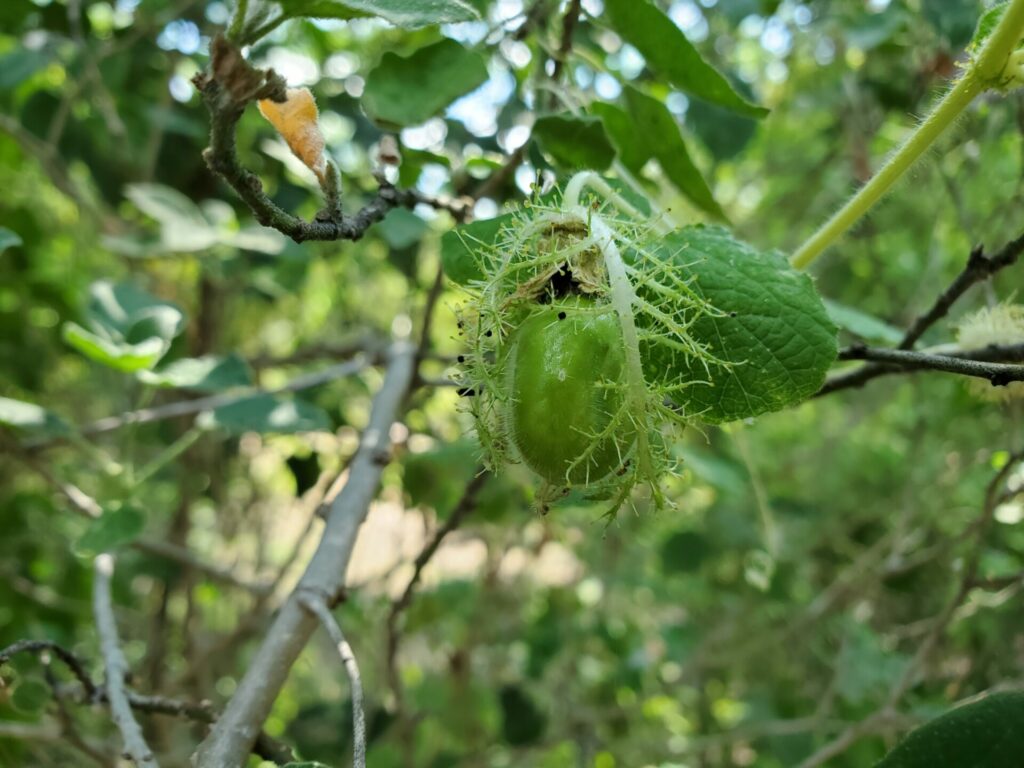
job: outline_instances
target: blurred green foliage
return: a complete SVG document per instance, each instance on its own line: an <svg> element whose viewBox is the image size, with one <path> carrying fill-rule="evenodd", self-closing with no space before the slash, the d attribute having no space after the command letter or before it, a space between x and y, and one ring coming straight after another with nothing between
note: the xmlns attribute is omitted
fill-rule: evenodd
<svg viewBox="0 0 1024 768"><path fill-rule="evenodd" d="M432 210L395 211L357 243L295 245L259 226L202 161L208 118L188 79L205 67L208 39L227 23L230 9L218 0L5 0L0 6L0 428L0 647L26 637L51 639L79 652L97 679L101 668L90 607L90 552L120 546L115 592L121 634L139 691L221 704L231 694L266 625L267 601L207 574L129 545L140 537L180 545L249 579L277 573L310 515L294 498L343 468L382 376L374 366L297 391L276 391L299 376L326 369L353 340L380 342L419 321L452 220ZM1020 405L977 402L955 376L894 376L741 425L690 431L673 450L688 469L667 489L674 508L656 513L642 498L606 527L599 507L577 497L543 517L531 508L535 482L521 466L488 481L472 514L422 585L402 623L396 689L388 674L385 622L424 536L450 515L479 461L455 388L426 386L413 392L373 520L392 516L400 522L372 540L368 569L337 612L362 666L370 727L370 766L389 767L793 768L850 723L876 712L956 586L960 534L979 514L985 483L1024 435ZM374 193L373 149L384 133L375 118L403 125L400 183L433 194L472 194L522 145L535 118L543 128L519 169L491 184L475 212L483 219L595 151L580 145L600 117L599 160L612 148L652 196L687 223L720 206L740 237L762 250L792 251L894 147L953 75L983 7L973 0L730 0L658 3L721 75L724 97L771 108L761 121L726 111L641 56L643 32L620 30L588 0L551 107L544 64L560 42L562 3L473 0L486 21L408 29L370 20L289 21L250 49L250 57L315 92L328 147L341 169L347 210ZM934 152L816 271L844 341L886 339L924 309L959 271L974 243L996 248L1021 230L1024 102L1013 95L979 101ZM912 720L928 720L964 697L1024 678L1024 621L1018 589L973 593L900 705ZM295 668L265 728L306 759L342 766L351 747L347 685L328 643L314 642ZM38 661L20 656L4 668L0 697L0 766L87 765L69 739L11 738L3 724L46 727L61 722ZM239 151L278 205L309 217L321 206L315 182L253 109L239 125ZM374 74L452 49L475 60L440 92L377 89ZM1001 577L1024 570L1024 536L1018 507L998 517L982 549L981 576ZM677 173L648 135L627 147L633 107L647 99L679 123L664 140L686 152L696 176ZM183 765L204 729L183 721L144 715L146 734L167 765ZM217 393L240 397L216 410L75 433L100 419ZM924 342L949 343L958 316L1017 291L1020 267L968 295ZM440 355L460 355L456 286L445 283L431 333ZM893 729L871 734L827 763L838 768L871 767L895 742ZM118 740L103 708L68 705L77 730L112 755ZM78 513L58 487L71 482L100 503L99 520ZM594 100L611 104L570 120L564 110ZM428 380L454 373L444 359L423 366Z"/></svg>

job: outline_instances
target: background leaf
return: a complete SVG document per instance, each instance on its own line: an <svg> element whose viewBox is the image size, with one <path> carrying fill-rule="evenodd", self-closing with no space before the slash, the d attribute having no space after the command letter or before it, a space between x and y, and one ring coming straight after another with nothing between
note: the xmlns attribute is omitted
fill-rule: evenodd
<svg viewBox="0 0 1024 768"><path fill-rule="evenodd" d="M715 199L705 179L694 163L674 117L663 103L631 86L627 86L624 91L628 112L633 122L632 135L625 140L638 142L650 148L651 153L658 161L666 177L687 197L700 208L718 218L723 219L725 214Z"/></svg>
<svg viewBox="0 0 1024 768"><path fill-rule="evenodd" d="M724 76L707 63L681 30L664 13L648 0L605 0L605 10L614 29L639 50L653 69L667 77L672 84L684 91L739 113L754 117L762 117L769 111L750 103L736 92Z"/></svg>
<svg viewBox="0 0 1024 768"><path fill-rule="evenodd" d="M348 19L370 16L380 17L398 26L412 28L436 24L461 22L479 19L479 13L470 3L463 0L277 0L289 16Z"/></svg>
<svg viewBox="0 0 1024 768"><path fill-rule="evenodd" d="M292 433L329 430L331 426L330 418L323 409L297 398L292 399L266 394L260 394L245 398L233 403L202 414L199 423L206 429L221 428L235 434L251 431L262 433Z"/></svg>
<svg viewBox="0 0 1024 768"><path fill-rule="evenodd" d="M367 113L376 120L388 125L403 126L419 124L436 115L457 98L473 90L487 79L487 68L482 57L450 39L444 40L419 49L407 57L387 52L378 65L367 76L362 104Z"/></svg>
<svg viewBox="0 0 1024 768"><path fill-rule="evenodd" d="M615 152L603 130L601 122L595 118L581 118L566 114L541 116L534 124L532 135L560 166L569 170L587 169L600 171L607 169L614 158Z"/></svg>

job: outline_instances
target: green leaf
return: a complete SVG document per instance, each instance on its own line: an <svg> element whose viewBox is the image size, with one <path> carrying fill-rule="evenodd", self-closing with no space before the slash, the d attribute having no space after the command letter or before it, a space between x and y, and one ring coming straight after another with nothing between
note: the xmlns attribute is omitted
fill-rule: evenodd
<svg viewBox="0 0 1024 768"><path fill-rule="evenodd" d="M448 278L456 283L464 285L484 277L484 262L487 257L487 249L494 244L503 228L513 223L515 215L508 213L489 219L475 221L448 231L441 238L441 256L443 268Z"/></svg>
<svg viewBox="0 0 1024 768"><path fill-rule="evenodd" d="M10 90L50 64L56 57L57 53L56 46L48 42L39 48L17 48L5 54L0 57L0 90Z"/></svg>
<svg viewBox="0 0 1024 768"><path fill-rule="evenodd" d="M257 394L202 414L197 424L206 429L220 428L237 435L246 432L273 433L292 433L331 430L331 421L327 413L316 405L297 399L286 399L272 394Z"/></svg>
<svg viewBox="0 0 1024 768"><path fill-rule="evenodd" d="M779 252L764 253L734 239L725 228L714 226L693 226L671 233L658 244L664 258L676 263L681 278L694 277L693 288L723 314L718 316L703 315L690 329L690 334L723 364L711 364L708 371L690 357L657 344L644 344L645 366L653 379L694 381L674 398L684 412L710 423L728 422L775 411L797 404L818 390L837 354L836 331L809 275L793 270Z"/></svg>
<svg viewBox="0 0 1024 768"><path fill-rule="evenodd" d="M663 541L660 550L660 558L662 571L667 574L679 574L692 573L698 570L711 552L710 544L705 536L695 531L685 530L673 534Z"/></svg>
<svg viewBox="0 0 1024 768"><path fill-rule="evenodd" d="M375 226L377 230L392 249L401 250L411 247L420 241L428 226L422 218L405 208L395 208L390 211L380 223Z"/></svg>
<svg viewBox="0 0 1024 768"><path fill-rule="evenodd" d="M145 517L139 509L131 506L121 506L113 509L105 510L102 515L91 522L89 527L76 543L75 548L77 554L87 556L109 551L124 546L138 537L145 528Z"/></svg>
<svg viewBox="0 0 1024 768"><path fill-rule="evenodd" d="M744 115L759 117L766 115L768 110L751 103L741 96L721 73L708 64L673 21L648 0L605 0L605 12L615 30L644 56L652 70L664 76L675 86L686 92Z"/></svg>
<svg viewBox="0 0 1024 768"><path fill-rule="evenodd" d="M968 50L973 53L977 53L996 29L1009 5L1009 0L1003 0L996 3L982 14L979 20L973 36L968 46ZM1015 48L1019 49L1024 48L1024 40L1020 40Z"/></svg>
<svg viewBox="0 0 1024 768"><path fill-rule="evenodd" d="M184 328L184 316L180 309L129 283L114 284L102 279L91 285L89 302L85 314L85 326L70 322L63 327L63 338L71 346L97 362L122 371L132 372L153 367L168 350L172 341Z"/></svg>
<svg viewBox="0 0 1024 768"><path fill-rule="evenodd" d="M596 102L589 107L601 120L620 160L626 168L635 174L640 172L652 155L651 149L647 143L638 141L634 122L626 111L615 105L605 102Z"/></svg>
<svg viewBox="0 0 1024 768"><path fill-rule="evenodd" d="M5 227L0 227L0 256L8 248L19 246L23 244L21 237L16 233Z"/></svg>
<svg viewBox="0 0 1024 768"><path fill-rule="evenodd" d="M191 252L204 250L218 244L220 239L218 233L199 207L183 194L169 187L158 184L131 184L126 189L125 194L140 210L161 224L161 244L166 251Z"/></svg>
<svg viewBox="0 0 1024 768"><path fill-rule="evenodd" d="M752 119L732 112L697 98L691 98L686 114L686 125L708 148L717 160L728 160L739 154L749 143L756 132L758 123Z"/></svg>
<svg viewBox="0 0 1024 768"><path fill-rule="evenodd" d="M11 695L10 702L15 709L27 714L39 713L51 699L52 691L46 683L38 679L30 678L19 682Z"/></svg>
<svg viewBox="0 0 1024 768"><path fill-rule="evenodd" d="M537 119L531 134L561 167L570 170L584 169L603 170L608 168L615 156L615 151L608 139L599 119L583 117L578 117L568 114L564 114L544 116Z"/></svg>
<svg viewBox="0 0 1024 768"><path fill-rule="evenodd" d="M840 328L865 340L897 344L902 340L903 332L891 325L873 316L856 309L825 298L823 302L832 321Z"/></svg>
<svg viewBox="0 0 1024 768"><path fill-rule="evenodd" d="M284 765L283 768L331 768L325 764L315 761L304 761L302 762L290 762Z"/></svg>
<svg viewBox="0 0 1024 768"><path fill-rule="evenodd" d="M35 404L3 397L0 397L0 424L11 428L41 436L59 436L67 434L70 430L69 426L57 415Z"/></svg>
<svg viewBox="0 0 1024 768"><path fill-rule="evenodd" d="M371 16L378 16L400 27L413 28L436 24L480 20L480 15L472 5L464 0L278 0L289 17L303 17L347 19Z"/></svg>
<svg viewBox="0 0 1024 768"><path fill-rule="evenodd" d="M424 506L433 508L441 517L446 516L459 500L466 485L472 477L479 460L480 448L467 440L461 440L451 443L444 443L429 451L407 454L403 463L403 487L409 498L410 506Z"/></svg>
<svg viewBox="0 0 1024 768"><path fill-rule="evenodd" d="M542 737L547 725L547 718L537 706L530 695L521 686L506 685L500 690L499 698L502 714L502 733L505 741L512 746L523 746L535 743Z"/></svg>
<svg viewBox="0 0 1024 768"><path fill-rule="evenodd" d="M959 707L929 722L910 733L890 754L877 764L877 768L1019 768L1024 750L1024 692L992 694L974 703Z"/></svg>
<svg viewBox="0 0 1024 768"><path fill-rule="evenodd" d="M677 188L697 206L715 216L724 219L724 213L714 198L711 191L701 173L692 160L675 118L663 103L631 86L626 86L624 92L633 126L633 141L640 142L651 149L653 155L658 161L665 175Z"/></svg>
<svg viewBox="0 0 1024 768"><path fill-rule="evenodd" d="M402 126L419 124L442 111L448 104L482 84L488 77L487 68L483 57L450 39L444 40L419 49L406 58L393 53L386 53L376 68L368 74L362 101L363 107L372 118L387 125Z"/></svg>
<svg viewBox="0 0 1024 768"><path fill-rule="evenodd" d="M190 389L206 392L217 392L252 384L252 378L248 367L244 360L235 353L226 357L210 356L177 360L154 371L141 371L138 378L145 383L157 386Z"/></svg>

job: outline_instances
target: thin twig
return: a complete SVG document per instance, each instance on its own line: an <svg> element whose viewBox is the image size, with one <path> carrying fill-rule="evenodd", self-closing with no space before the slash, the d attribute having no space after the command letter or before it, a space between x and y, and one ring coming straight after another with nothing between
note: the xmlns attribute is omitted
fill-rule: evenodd
<svg viewBox="0 0 1024 768"><path fill-rule="evenodd" d="M988 380L995 386L1003 386L1012 382L1024 380L1024 365L1018 365L994 362L986 362L957 356L932 354L910 350L878 348L861 345L855 345L843 351L842 359L853 360L865 360L890 365L894 365L906 370L930 370L946 372Z"/></svg>
<svg viewBox="0 0 1024 768"><path fill-rule="evenodd" d="M363 699L363 689L358 665L352 650L339 625L331 613L323 596L315 593L306 593L301 598L303 605L317 617L335 645L349 680L353 713L353 768L366 768L366 726Z"/></svg>
<svg viewBox="0 0 1024 768"><path fill-rule="evenodd" d="M1000 270L1014 264L1024 250L1024 233L1009 242L992 256L985 256L982 245L977 245L971 250L967 263L962 271L953 282L936 300L930 309L915 319L901 341L899 349L911 349L924 333L939 320L947 315L953 304L973 285L990 277Z"/></svg>
<svg viewBox="0 0 1024 768"><path fill-rule="evenodd" d="M242 165L237 155L236 134L237 126L247 106L253 101L266 100L284 102L288 98L285 80L272 70L259 70L248 63L238 48L222 36L217 36L210 45L211 65L210 72L197 74L193 82L203 97L211 117L210 145L203 154L209 168L226 182L248 206L259 223L277 230L297 242L316 241L359 240L372 225L382 220L389 211L398 207L412 208L422 203L447 211L460 220L469 214L469 208L464 202L431 198L416 191L399 189L382 178L375 196L355 214L344 214L339 203L340 177L332 161L322 180L322 188L327 199L325 208L310 222L287 212L274 203L266 193L259 177Z"/></svg>
<svg viewBox="0 0 1024 768"><path fill-rule="evenodd" d="M414 379L416 348L407 342L395 346L381 387L374 399L368 424L350 467L348 482L332 503L320 543L297 587L283 605L224 712L192 759L196 768L239 768L243 765L255 734L268 715L293 665L316 627L317 621L301 603L301 595L312 593L338 599L343 594L346 571L359 529L375 496L383 469L391 460L389 433Z"/></svg>
<svg viewBox="0 0 1024 768"><path fill-rule="evenodd" d="M902 699L915 683L920 673L968 594L975 585L982 558L985 535L992 522L1002 486L1012 470L1024 457L1024 450L1013 454L989 482L985 491L981 514L968 525L961 537L973 537L973 548L968 556L953 596L931 621L928 631L900 676L894 681L881 708L862 721L850 726L800 764L799 768L817 768L848 749L861 738L894 727L900 727L892 721L899 716L896 709Z"/></svg>
<svg viewBox="0 0 1024 768"><path fill-rule="evenodd" d="M105 553L94 558L94 569L93 602L95 618L105 669L105 689L112 717L122 736L126 754L136 765L145 768L158 768L158 764L146 742L140 726L134 717L126 688L126 677L128 673L128 665L120 646L111 596L111 583L114 567L114 559L112 555Z"/></svg>
<svg viewBox="0 0 1024 768"><path fill-rule="evenodd" d="M375 364L386 356L385 352L360 352L352 359L312 373L301 375L279 387L264 389L251 387L204 397L177 401L158 406L140 409L102 418L80 428L77 433L82 436L91 436L116 430L129 425L151 423L178 417L192 415L228 406L255 397L299 392L357 374ZM57 437L24 442L23 447L33 452L59 443L61 438Z"/></svg>
<svg viewBox="0 0 1024 768"><path fill-rule="evenodd" d="M444 524L424 547L414 562L414 571L401 596L392 604L386 623L387 639L386 664L390 686L397 702L402 700L402 695L396 663L400 636L398 629L398 623L402 614L411 604L415 590L426 566L431 560L446 537L460 526L465 519L475 510L477 497L490 475L482 467L478 467L464 490L460 499Z"/></svg>
<svg viewBox="0 0 1024 768"><path fill-rule="evenodd" d="M901 340L897 350L911 350L924 333L947 314L955 302L973 285L991 277L999 271L1014 264L1024 250L1024 232L991 256L985 256L982 246L976 246L971 250L966 265L950 286L943 291L927 311L915 318ZM814 396L819 397L838 391L859 387L876 378L886 375L912 372L927 369L878 361L869 363L857 369L830 378ZM962 353L950 355L957 357L967 357L980 361L995 361L1001 358ZM1018 360L1022 358L1015 357L1008 359Z"/></svg>
<svg viewBox="0 0 1024 768"><path fill-rule="evenodd" d="M854 370L830 377L814 397L820 397L846 389L859 387L876 378L889 375L910 374L934 368L930 366L907 364L907 357L892 357L889 362L870 362ZM967 350L952 350L944 353L941 357L980 362L1024 362L1024 344L990 345L983 348ZM856 346L840 351L839 359L849 360L856 359L866 359ZM902 354L903 350L885 350Z"/></svg>
<svg viewBox="0 0 1024 768"><path fill-rule="evenodd" d="M0 650L0 667L15 655L22 653L51 653L63 662L82 685L89 700L93 699L97 694L97 688L82 662L74 653L54 642L45 640L23 640Z"/></svg>

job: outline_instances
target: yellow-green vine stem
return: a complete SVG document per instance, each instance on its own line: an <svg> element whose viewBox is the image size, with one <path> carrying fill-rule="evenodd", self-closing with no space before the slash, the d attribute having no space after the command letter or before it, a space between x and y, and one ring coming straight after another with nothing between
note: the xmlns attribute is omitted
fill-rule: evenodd
<svg viewBox="0 0 1024 768"><path fill-rule="evenodd" d="M806 268L835 241L866 214L933 143L973 100L982 91L1001 80L1011 54L1024 33L1024 0L1012 0L999 23L973 62L955 86L942 98L929 115L864 187L863 187L798 249L791 258L791 264L798 269Z"/></svg>

